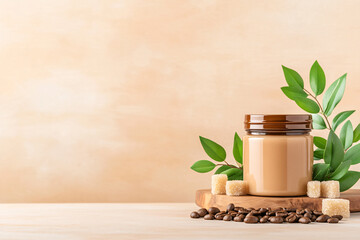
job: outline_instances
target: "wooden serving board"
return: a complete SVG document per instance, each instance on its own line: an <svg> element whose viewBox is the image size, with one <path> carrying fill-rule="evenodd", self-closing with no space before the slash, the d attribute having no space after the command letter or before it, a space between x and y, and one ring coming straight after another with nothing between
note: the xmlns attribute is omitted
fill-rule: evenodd
<svg viewBox="0 0 360 240"><path fill-rule="evenodd" d="M245 195L247 196L238 196L216 195L212 195L210 189L204 189L202 190L197 190L196 195L196 204L201 207L207 208L212 207L217 207L221 209L221 210L225 210L229 203L233 203L237 206L248 208L252 207L255 208L265 207L274 208L280 207L293 208L308 208L320 211L322 206L322 198L310 198L306 196L294 197L268 197ZM350 190L343 192L340 197L341 198L350 200L350 212L360 212L360 189L350 189Z"/></svg>

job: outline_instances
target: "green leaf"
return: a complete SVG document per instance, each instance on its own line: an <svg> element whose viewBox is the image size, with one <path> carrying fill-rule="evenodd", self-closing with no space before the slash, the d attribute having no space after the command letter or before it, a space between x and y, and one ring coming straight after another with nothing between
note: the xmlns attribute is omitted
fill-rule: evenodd
<svg viewBox="0 0 360 240"><path fill-rule="evenodd" d="M340 113L335 116L332 122L332 127L334 131L338 128L337 127L351 115L356 111L354 110L350 110L352 111L345 111Z"/></svg>
<svg viewBox="0 0 360 240"><path fill-rule="evenodd" d="M304 110L310 113L317 113L321 110L320 109L316 102L310 99L302 97L299 97L294 99L297 105Z"/></svg>
<svg viewBox="0 0 360 240"><path fill-rule="evenodd" d="M234 141L233 150L233 155L236 161L242 164L243 162L243 143L241 139L235 131Z"/></svg>
<svg viewBox="0 0 360 240"><path fill-rule="evenodd" d="M315 146L321 149L325 149L327 140L321 137L317 136L316 135L313 139Z"/></svg>
<svg viewBox="0 0 360 240"><path fill-rule="evenodd" d="M330 175L330 179L333 180L338 180L344 176L348 171L350 167L351 163L351 161L343 161L335 171Z"/></svg>
<svg viewBox="0 0 360 240"><path fill-rule="evenodd" d="M304 87L304 82L300 75L295 71L291 69L284 66L282 66L284 74L286 81L290 87L293 87L303 89Z"/></svg>
<svg viewBox="0 0 360 240"><path fill-rule="evenodd" d="M327 129L326 124L323 118L318 114L312 114L313 126L314 129Z"/></svg>
<svg viewBox="0 0 360 240"><path fill-rule="evenodd" d="M195 171L200 173L204 173L209 172L215 168L216 164L213 163L207 160L201 160L196 162L190 167Z"/></svg>
<svg viewBox="0 0 360 240"><path fill-rule="evenodd" d="M324 149L316 149L314 152L314 160L319 160L324 158Z"/></svg>
<svg viewBox="0 0 360 240"><path fill-rule="evenodd" d="M359 180L360 176L360 172L354 171L348 171L343 177L339 179L340 186L340 190L341 192L345 191L349 189Z"/></svg>
<svg viewBox="0 0 360 240"><path fill-rule="evenodd" d="M326 164L330 164L330 170L333 171L340 165L344 158L344 150L341 142L337 135L332 131L330 131L327 141L327 142L324 155L324 161Z"/></svg>
<svg viewBox="0 0 360 240"><path fill-rule="evenodd" d="M355 129L353 133L353 143L354 143L360 140L360 124L358 124L358 125Z"/></svg>
<svg viewBox="0 0 360 240"><path fill-rule="evenodd" d="M340 132L340 139L342 144L345 150L346 149L347 149L352 145L353 141L353 128L351 123L349 119L343 126Z"/></svg>
<svg viewBox="0 0 360 240"><path fill-rule="evenodd" d="M305 90L299 89L301 88L291 87L282 87L281 89L283 92L289 99L294 100L296 99L294 98L301 97L306 97L309 95L303 91Z"/></svg>
<svg viewBox="0 0 360 240"><path fill-rule="evenodd" d="M219 167L214 174L219 174L225 171L226 170L230 169L232 168L230 167L234 165L229 166L228 165L224 165L220 167Z"/></svg>
<svg viewBox="0 0 360 240"><path fill-rule="evenodd" d="M344 159L346 161L350 160L352 165L354 165L360 163L360 144L357 144L346 151Z"/></svg>
<svg viewBox="0 0 360 240"><path fill-rule="evenodd" d="M236 168L232 168L230 169L229 169L221 173L222 174L226 174L228 176L228 180L243 180L243 170L241 169Z"/></svg>
<svg viewBox="0 0 360 240"><path fill-rule="evenodd" d="M330 165L323 163L318 163L313 165L313 180L316 180L321 181L326 179L324 179L326 175L327 174L330 167Z"/></svg>
<svg viewBox="0 0 360 240"><path fill-rule="evenodd" d="M220 162L224 161L226 157L226 153L224 148L218 144L206 138L200 136L200 140L203 147L208 156L214 160Z"/></svg>
<svg viewBox="0 0 360 240"><path fill-rule="evenodd" d="M332 112L337 105L341 100L343 96L345 90L346 80L346 75L348 74L345 74L342 76L333 83L330 86L326 91L323 98L323 108L325 109L324 113L328 116L331 115Z"/></svg>
<svg viewBox="0 0 360 240"><path fill-rule="evenodd" d="M310 85L312 90L316 96L320 95L324 90L326 82L326 80L325 75L323 70L317 61L315 61L311 68L310 73Z"/></svg>

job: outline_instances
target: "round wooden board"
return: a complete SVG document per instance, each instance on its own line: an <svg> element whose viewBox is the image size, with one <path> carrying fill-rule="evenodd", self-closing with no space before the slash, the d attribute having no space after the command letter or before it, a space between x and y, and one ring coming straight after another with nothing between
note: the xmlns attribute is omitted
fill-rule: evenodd
<svg viewBox="0 0 360 240"><path fill-rule="evenodd" d="M310 198L306 196L296 197L268 197L245 195L247 196L238 196L216 195L212 195L210 189L205 189L201 190L196 190L196 204L201 207L207 208L212 207L217 207L224 211L229 203L233 203L237 206L248 208L252 207L255 208L265 207L274 208L280 207L293 208L308 208L321 211L322 199L324 198ZM352 189L341 193L340 199L341 198L350 200L350 212L360 212L360 189Z"/></svg>

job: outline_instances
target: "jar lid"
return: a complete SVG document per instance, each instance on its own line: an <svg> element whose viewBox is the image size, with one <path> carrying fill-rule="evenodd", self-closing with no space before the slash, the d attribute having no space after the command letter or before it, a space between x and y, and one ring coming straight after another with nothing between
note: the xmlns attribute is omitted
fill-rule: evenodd
<svg viewBox="0 0 360 240"><path fill-rule="evenodd" d="M276 133L286 132L293 133L306 133L311 131L312 127L312 116L309 114L245 114L245 130L249 132L253 132Z"/></svg>

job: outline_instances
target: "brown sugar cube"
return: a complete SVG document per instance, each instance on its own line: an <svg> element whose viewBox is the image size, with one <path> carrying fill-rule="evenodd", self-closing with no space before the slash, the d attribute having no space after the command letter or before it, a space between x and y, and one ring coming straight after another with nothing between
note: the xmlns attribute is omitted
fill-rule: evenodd
<svg viewBox="0 0 360 240"><path fill-rule="evenodd" d="M245 181L239 180L235 180L231 181L227 181L226 184L226 195L235 196L246 195L247 193L247 184Z"/></svg>
<svg viewBox="0 0 360 240"><path fill-rule="evenodd" d="M226 194L226 183L228 179L227 175L225 174L216 174L212 176L211 189L212 194L217 195Z"/></svg>
<svg viewBox="0 0 360 240"><path fill-rule="evenodd" d="M311 198L319 198L321 195L321 186L320 181L309 181L307 184L307 196Z"/></svg>
<svg viewBox="0 0 360 240"><path fill-rule="evenodd" d="M340 197L340 186L338 181L325 181L321 182L321 196L327 198L336 198Z"/></svg>
<svg viewBox="0 0 360 240"><path fill-rule="evenodd" d="M322 213L331 216L337 215L341 215L345 218L346 218L350 217L350 201L346 199L323 199L322 202Z"/></svg>

